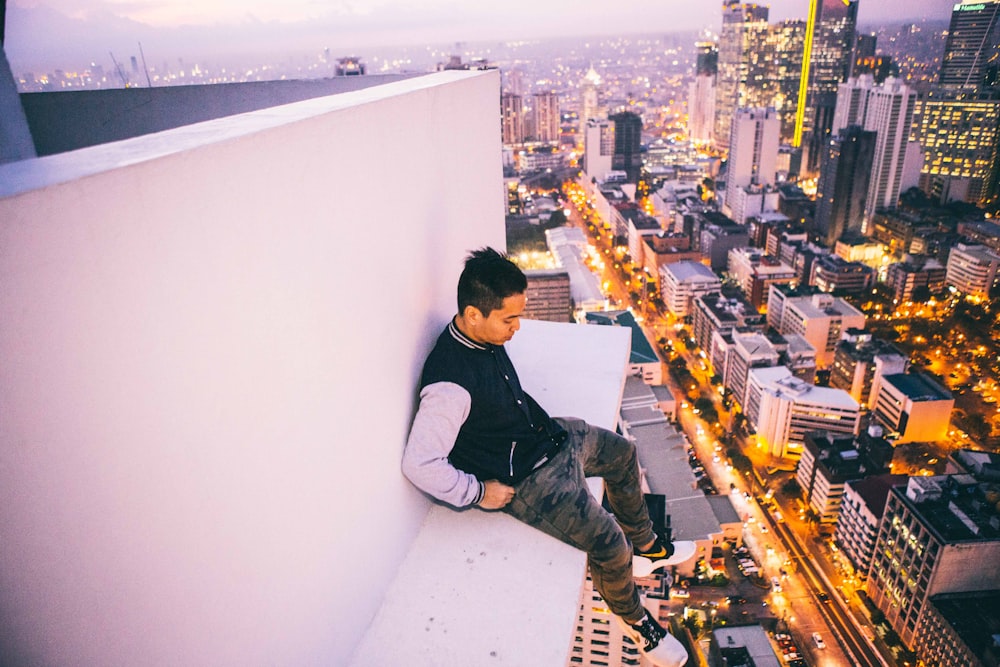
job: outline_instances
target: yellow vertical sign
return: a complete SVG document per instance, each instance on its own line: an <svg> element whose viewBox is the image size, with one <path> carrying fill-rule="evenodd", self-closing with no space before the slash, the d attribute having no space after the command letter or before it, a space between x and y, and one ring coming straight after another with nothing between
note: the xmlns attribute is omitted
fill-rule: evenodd
<svg viewBox="0 0 1000 667"><path fill-rule="evenodd" d="M810 4L805 38L803 60L798 95L794 133L792 144L796 147L801 146L808 91L812 49L817 14L818 0L809 0Z"/></svg>

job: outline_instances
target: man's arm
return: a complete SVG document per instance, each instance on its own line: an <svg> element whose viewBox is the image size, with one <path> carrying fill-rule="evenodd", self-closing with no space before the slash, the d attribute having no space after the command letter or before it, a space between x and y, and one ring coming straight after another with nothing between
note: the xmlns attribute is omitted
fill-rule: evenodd
<svg viewBox="0 0 1000 667"><path fill-rule="evenodd" d="M456 384L448 382L437 382L424 387L420 394L420 402L403 455L402 469L407 478L417 487L438 499L457 507L463 507L481 502L485 494L485 485L474 476L459 470L450 463L448 457L455 443L461 426L468 416L471 404L471 396L465 389Z"/></svg>

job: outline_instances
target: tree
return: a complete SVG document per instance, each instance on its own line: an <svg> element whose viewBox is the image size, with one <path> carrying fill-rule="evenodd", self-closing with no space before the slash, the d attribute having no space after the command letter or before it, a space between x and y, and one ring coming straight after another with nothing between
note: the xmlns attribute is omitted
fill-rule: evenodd
<svg viewBox="0 0 1000 667"><path fill-rule="evenodd" d="M785 482L781 487L782 491L787 495L791 497L801 495L802 491L801 487L795 477L792 477Z"/></svg>

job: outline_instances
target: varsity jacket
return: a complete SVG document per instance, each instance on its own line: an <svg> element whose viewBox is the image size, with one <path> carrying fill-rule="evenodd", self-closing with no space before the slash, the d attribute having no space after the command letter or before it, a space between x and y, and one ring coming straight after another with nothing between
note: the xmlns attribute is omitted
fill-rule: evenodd
<svg viewBox="0 0 1000 667"><path fill-rule="evenodd" d="M513 486L552 456L566 438L566 433L520 385L516 372L504 347L474 342L464 335L452 321L441 334L425 363L421 379L420 402L404 453L403 472L419 488L439 499L459 507L477 503L482 499L484 481L494 479Z"/></svg>

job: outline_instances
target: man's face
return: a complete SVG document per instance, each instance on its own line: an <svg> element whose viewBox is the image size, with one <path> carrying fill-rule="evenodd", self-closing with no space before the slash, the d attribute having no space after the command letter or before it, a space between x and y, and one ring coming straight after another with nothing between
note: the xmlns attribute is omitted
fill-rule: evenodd
<svg viewBox="0 0 1000 667"><path fill-rule="evenodd" d="M526 297L524 293L508 296L503 300L501 308L493 310L488 317L484 318L478 310L474 310L478 316L472 324L470 333L477 342L501 345L510 340L520 327L520 318L526 306Z"/></svg>

